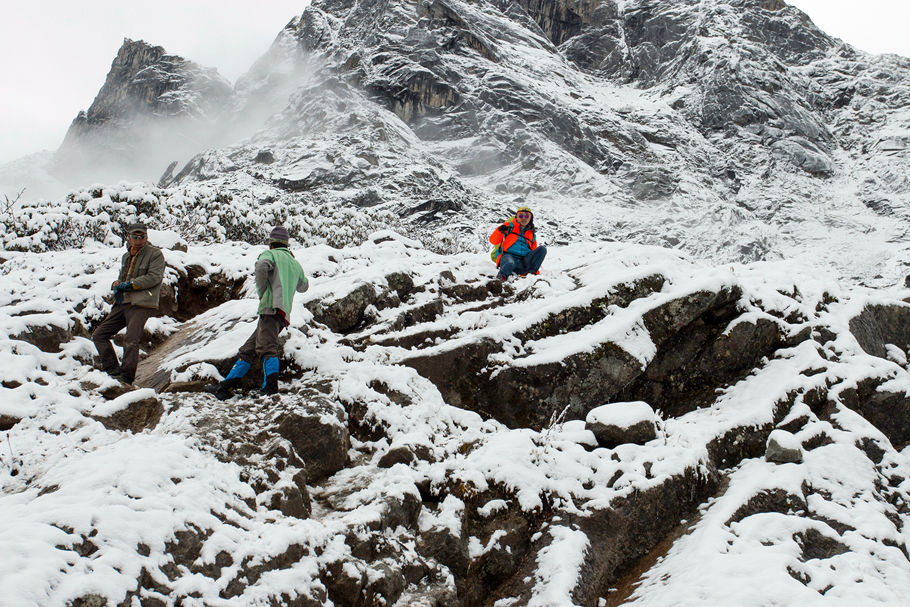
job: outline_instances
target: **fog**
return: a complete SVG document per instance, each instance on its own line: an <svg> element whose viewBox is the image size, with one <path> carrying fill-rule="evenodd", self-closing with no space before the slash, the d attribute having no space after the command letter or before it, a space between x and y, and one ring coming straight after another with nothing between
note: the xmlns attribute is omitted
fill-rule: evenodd
<svg viewBox="0 0 910 607"><path fill-rule="evenodd" d="M285 109L291 94L300 87L309 84L318 65L298 52L295 38L283 32L274 45L239 80L225 98L194 99L193 111L187 115L167 116L155 115L143 100L130 108L124 100L117 101L118 116L103 124L71 129L58 151L40 153L0 166L0 201L5 194L11 198L24 189L22 200L57 199L78 188L124 181L138 181L157 184L169 165L175 162L174 175L192 158L206 150L242 144L267 125L271 117Z"/></svg>
<svg viewBox="0 0 910 607"><path fill-rule="evenodd" d="M77 113L88 108L99 89L124 38L143 40L205 66L217 68L222 75L232 82L245 72L256 59L266 51L284 25L304 11L310 0L273 0L255 5L237 0L160 0L154 3L129 3L101 0L74 2L67 0L35 0L31 2L5 2L0 13L0 78L5 94L0 97L0 165L42 150L56 150Z"/></svg>

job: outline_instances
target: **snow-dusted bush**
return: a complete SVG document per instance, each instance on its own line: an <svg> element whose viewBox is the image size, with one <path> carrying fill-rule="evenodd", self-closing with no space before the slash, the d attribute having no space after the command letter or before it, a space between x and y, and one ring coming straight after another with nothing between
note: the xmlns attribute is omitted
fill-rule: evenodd
<svg viewBox="0 0 910 607"><path fill-rule="evenodd" d="M214 242L237 241L260 243L274 225L285 225L300 245L326 244L336 247L360 243L377 230L397 225L398 217L386 211L352 208L329 202L318 204L302 199L295 201L268 195L262 199L253 196L241 196L205 187L157 188L142 184L121 183L111 187L92 186L69 194L64 201L22 203L4 214L0 222L0 246L6 250L29 251L51 251L83 246L90 241L116 245L130 223L142 221L154 229L175 231L188 242Z"/></svg>

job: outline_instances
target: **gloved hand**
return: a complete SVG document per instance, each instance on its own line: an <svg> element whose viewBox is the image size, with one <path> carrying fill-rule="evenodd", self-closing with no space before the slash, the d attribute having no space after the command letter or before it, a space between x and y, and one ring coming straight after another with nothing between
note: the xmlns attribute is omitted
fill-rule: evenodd
<svg viewBox="0 0 910 607"><path fill-rule="evenodd" d="M511 230L510 226L506 225L502 225L497 228L500 233L504 234L508 234Z"/></svg>
<svg viewBox="0 0 910 607"><path fill-rule="evenodd" d="M121 282L114 286L113 289L116 293L126 292L132 290L132 284L129 282Z"/></svg>

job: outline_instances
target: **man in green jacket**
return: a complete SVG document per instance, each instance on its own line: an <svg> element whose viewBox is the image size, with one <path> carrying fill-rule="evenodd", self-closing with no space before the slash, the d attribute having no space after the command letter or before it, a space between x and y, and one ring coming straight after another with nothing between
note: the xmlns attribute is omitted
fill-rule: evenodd
<svg viewBox="0 0 910 607"><path fill-rule="evenodd" d="M127 229L128 251L122 256L119 277L111 285L115 302L110 313L93 332L92 337L99 355L102 369L113 377L127 383L133 383L138 363L139 349L145 323L158 309L159 296L165 268L164 256L160 249L148 243L147 228L143 223L133 223ZM110 339L125 327L127 329L124 343L122 360L119 364Z"/></svg>
<svg viewBox="0 0 910 607"><path fill-rule="evenodd" d="M263 359L264 379L261 391L265 395L277 394L280 350L278 340L279 332L288 326L295 292L305 292L309 287L308 281L300 265L289 250L289 233L282 225L273 229L269 236L269 250L265 251L258 257L254 270L255 283L260 299L258 310L259 317L256 329L238 351L238 359L222 382L206 386L206 390L222 400L232 397L233 390L251 367L257 355Z"/></svg>

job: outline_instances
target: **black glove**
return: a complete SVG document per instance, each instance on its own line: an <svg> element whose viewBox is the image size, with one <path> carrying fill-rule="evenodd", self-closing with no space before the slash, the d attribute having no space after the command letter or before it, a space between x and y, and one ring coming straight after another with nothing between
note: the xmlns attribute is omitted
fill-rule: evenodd
<svg viewBox="0 0 910 607"><path fill-rule="evenodd" d="M114 287L114 291L119 293L132 290L132 284L129 282L121 282Z"/></svg>
<svg viewBox="0 0 910 607"><path fill-rule="evenodd" d="M511 231L511 227L507 225L502 225L497 228L499 232L500 232L505 235L506 234L507 234Z"/></svg>

